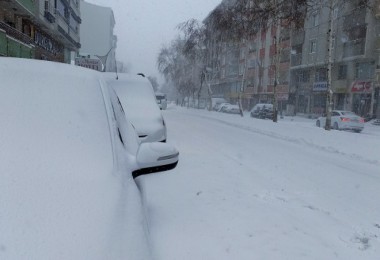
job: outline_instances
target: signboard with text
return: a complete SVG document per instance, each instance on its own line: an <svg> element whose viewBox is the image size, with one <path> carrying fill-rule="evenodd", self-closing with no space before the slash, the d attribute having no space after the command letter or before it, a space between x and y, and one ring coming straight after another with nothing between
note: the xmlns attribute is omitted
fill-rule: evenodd
<svg viewBox="0 0 380 260"><path fill-rule="evenodd" d="M327 86L328 86L327 82L317 82L313 84L313 91L316 92L322 92L327 91Z"/></svg>
<svg viewBox="0 0 380 260"><path fill-rule="evenodd" d="M351 86L351 92L356 93L370 93L372 90L372 82L370 81L354 81Z"/></svg>

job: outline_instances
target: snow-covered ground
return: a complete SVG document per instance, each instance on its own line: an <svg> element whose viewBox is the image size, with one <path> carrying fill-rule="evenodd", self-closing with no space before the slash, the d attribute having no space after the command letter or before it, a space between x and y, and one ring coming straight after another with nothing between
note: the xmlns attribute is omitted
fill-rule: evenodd
<svg viewBox="0 0 380 260"><path fill-rule="evenodd" d="M170 172L144 176L139 180L144 187L153 252L157 260L189 260L200 259L213 260L236 259L240 260L265 259L356 259L380 259L380 126L367 125L361 134L339 131L328 131L315 127L315 121L299 117L280 119L277 124L270 121L206 111L172 106L163 111L168 128L168 142L174 144L180 151L180 161L176 169Z"/></svg>

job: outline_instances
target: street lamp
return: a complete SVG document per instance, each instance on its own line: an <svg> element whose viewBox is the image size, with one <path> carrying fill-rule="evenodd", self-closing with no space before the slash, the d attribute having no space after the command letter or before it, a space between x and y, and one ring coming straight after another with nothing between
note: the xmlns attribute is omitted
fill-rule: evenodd
<svg viewBox="0 0 380 260"><path fill-rule="evenodd" d="M99 55L94 55L99 58L103 66L102 72L105 72L106 70L106 66L107 62L106 64L109 55L111 52L115 47L111 47L109 51L108 51L106 55L103 56Z"/></svg>

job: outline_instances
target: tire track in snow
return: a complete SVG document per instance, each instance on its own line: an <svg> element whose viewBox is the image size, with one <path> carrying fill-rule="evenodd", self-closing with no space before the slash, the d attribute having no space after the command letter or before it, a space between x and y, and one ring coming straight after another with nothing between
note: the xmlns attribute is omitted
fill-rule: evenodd
<svg viewBox="0 0 380 260"><path fill-rule="evenodd" d="M302 138L295 138L268 131L261 130L257 128L242 125L228 122L224 120L206 116L202 115L197 115L189 113L185 113L188 115L205 119L210 120L247 131L257 134L284 141L300 145L311 147L318 150L334 154L336 154L363 162L368 164L380 166L380 162L377 160L373 160L369 159L357 154L353 153L346 153L335 148L330 146L324 146L316 144L310 141L308 141Z"/></svg>

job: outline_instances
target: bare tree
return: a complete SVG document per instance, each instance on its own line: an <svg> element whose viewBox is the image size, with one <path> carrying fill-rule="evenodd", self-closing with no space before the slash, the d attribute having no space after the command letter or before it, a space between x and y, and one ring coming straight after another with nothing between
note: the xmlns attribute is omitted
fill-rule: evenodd
<svg viewBox="0 0 380 260"><path fill-rule="evenodd" d="M272 26L277 29L283 26L302 27L307 9L313 4L311 0L224 0L222 4L211 13L210 18L213 29L221 35L224 40L228 39L237 41L243 39L248 41L251 37L255 35L261 30ZM275 77L273 89L274 89L274 112L273 121L277 123L277 117L278 111L277 104L276 89L278 81L280 56L280 36L276 34L273 40L275 45L274 64L274 73ZM240 109L242 110L241 99L243 89L241 88L239 98ZM243 72L242 83L243 87L245 75ZM244 71L246 70L246 66L244 66Z"/></svg>
<svg viewBox="0 0 380 260"><path fill-rule="evenodd" d="M153 88L155 92L157 92L159 87L159 84L156 77L152 76L149 76L147 77L150 82L151 83Z"/></svg>
<svg viewBox="0 0 380 260"><path fill-rule="evenodd" d="M158 70L163 74L167 82L172 82L175 87L182 98L182 104L186 97L189 98L195 94L196 88L196 82L197 78L195 77L196 73L193 60L187 58L183 53L185 41L179 37L177 39L171 42L170 46L163 47L160 51L157 61Z"/></svg>
<svg viewBox="0 0 380 260"><path fill-rule="evenodd" d="M208 45L211 36L210 32L206 26L195 19L191 19L181 24L177 27L184 35L184 39L185 43L182 51L185 57L192 62L196 71L197 76L194 76L199 78L199 88L197 92L198 106L199 107L201 92L202 92L204 83L206 83L209 102L208 101L209 105L208 109L211 110L212 106L212 98L211 81L215 74L212 70L211 66L209 66L207 58L209 55L210 49Z"/></svg>

